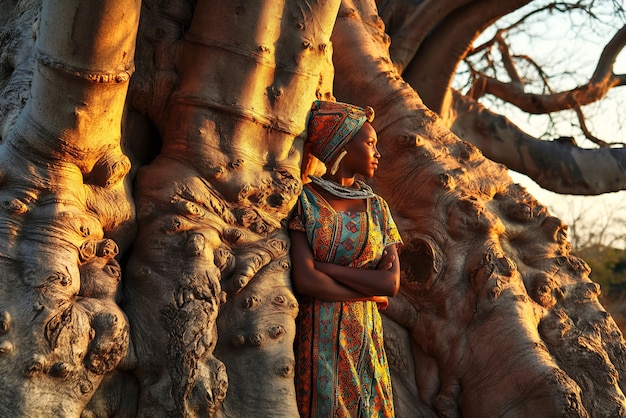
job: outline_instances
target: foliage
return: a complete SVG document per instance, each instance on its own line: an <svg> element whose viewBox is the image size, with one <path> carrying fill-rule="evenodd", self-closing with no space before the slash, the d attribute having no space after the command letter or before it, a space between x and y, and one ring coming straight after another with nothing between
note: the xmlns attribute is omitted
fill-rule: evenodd
<svg viewBox="0 0 626 418"><path fill-rule="evenodd" d="M591 268L590 278L601 286L605 294L612 295L621 293L626 290L626 250L619 248L601 245L593 245L581 249L575 252L575 255L585 260Z"/></svg>
<svg viewBox="0 0 626 418"><path fill-rule="evenodd" d="M580 249L575 255L581 257L588 263L591 268L590 279L599 284L601 288L600 301L611 314L622 333L626 332L626 250L619 248L601 245L595 245Z"/></svg>

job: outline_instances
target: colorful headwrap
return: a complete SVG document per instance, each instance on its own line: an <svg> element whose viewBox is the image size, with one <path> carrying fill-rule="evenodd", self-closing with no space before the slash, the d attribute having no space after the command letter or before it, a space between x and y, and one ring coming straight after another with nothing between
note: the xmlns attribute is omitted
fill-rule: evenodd
<svg viewBox="0 0 626 418"><path fill-rule="evenodd" d="M310 148L310 152L317 158L326 164L333 161L341 152L344 145L350 141L366 121L371 122L374 118L374 110L370 107L363 108L345 103L316 100L313 104L310 113L307 132L307 142Z"/></svg>

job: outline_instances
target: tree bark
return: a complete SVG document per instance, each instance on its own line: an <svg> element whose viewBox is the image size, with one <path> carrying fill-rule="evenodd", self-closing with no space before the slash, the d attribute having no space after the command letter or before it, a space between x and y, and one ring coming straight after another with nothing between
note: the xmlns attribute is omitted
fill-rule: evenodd
<svg viewBox="0 0 626 418"><path fill-rule="evenodd" d="M157 127L162 133L163 148L155 160L139 172L136 183L139 231L128 265L125 309L130 319L137 362L134 372L139 377L139 416L213 416L297 416L293 378L293 342L297 304L290 287L288 249L285 220L301 189L299 162L307 111L316 95L328 94L333 72L319 72L330 67L330 31L338 6L338 2L198 1L189 28L176 43L175 68L178 80L166 104L157 105L164 117ZM164 96L152 96L150 103ZM157 51L172 44L165 42Z"/></svg>
<svg viewBox="0 0 626 418"><path fill-rule="evenodd" d="M29 36L7 37L0 63L6 77L2 78L0 165L0 371L0 416L295 416L292 345L297 304L289 279L288 242L285 232L286 219L301 189L300 176L321 168L301 153L307 114L313 98L334 99L374 106L382 160L373 186L390 204L403 237L401 291L386 310L385 334L398 416L625 416L626 345L612 318L597 301L599 290L583 261L571 255L565 226L508 177L505 167L487 159L475 147L459 139L399 75L389 56L389 40L373 1L226 1L168 2L145 0L140 11L138 2L65 0L44 3L37 29L37 2L10 3L16 26L36 29L38 48L29 50ZM134 56L137 67L129 86Z"/></svg>
<svg viewBox="0 0 626 418"><path fill-rule="evenodd" d="M69 0L43 3L38 25L28 104L17 113L17 108L8 106L5 114L13 116L4 126L0 154L2 207L0 211L1 239L0 344L0 416L80 415L104 377L117 367L128 349L129 329L125 315L115 302L121 270L116 258L119 248L113 237L125 247L132 237L134 212L127 179L131 163L120 149L121 123L128 85L133 69L134 44L139 16L139 2L116 1L88 3ZM15 65L18 82L6 85L19 97L22 77L30 71Z"/></svg>
<svg viewBox="0 0 626 418"><path fill-rule="evenodd" d="M386 31L393 40L390 50L390 56L398 72L401 74L414 57L424 40L440 21L457 9L464 6L474 0L440 0L436 1L422 0L376 0L378 12L385 23Z"/></svg>
<svg viewBox="0 0 626 418"><path fill-rule="evenodd" d="M434 412L440 416L621 416L626 414L624 368L625 343L615 323L598 302L599 287L588 279L589 267L571 254L565 226L508 177L505 168L484 158L476 148L459 140L445 128L443 121L423 106L414 90L400 80L387 54L388 44L373 3L343 0L332 38L335 48L336 96L340 99L374 107L377 111L376 126L382 158L375 182L376 189L387 199L406 243L401 253L402 276L401 297L392 300L386 314L409 333L390 326L385 328L386 342L405 341L410 335L413 366L406 368L407 353L389 361L394 368L391 382L406 382L406 370L415 370L416 388L395 390L394 402L419 408L418 415ZM574 365L575 352L587 358L594 366ZM399 353L391 346L390 353Z"/></svg>

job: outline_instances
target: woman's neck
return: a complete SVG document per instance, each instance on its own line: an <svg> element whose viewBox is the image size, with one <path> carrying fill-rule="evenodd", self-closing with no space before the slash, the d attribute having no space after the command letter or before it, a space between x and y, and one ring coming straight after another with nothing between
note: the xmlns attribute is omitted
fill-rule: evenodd
<svg viewBox="0 0 626 418"><path fill-rule="evenodd" d="M370 186L362 182L357 181L353 178L343 177L337 177L325 176L321 178L309 175L309 177L312 183L327 192L339 198L346 199L363 199L373 197L375 196ZM345 183L340 185L339 181Z"/></svg>
<svg viewBox="0 0 626 418"><path fill-rule="evenodd" d="M367 210L367 199L348 199L337 196L331 193L319 186L314 184L310 184L324 199L336 212L363 212ZM332 180L333 182L336 180Z"/></svg>
<svg viewBox="0 0 626 418"><path fill-rule="evenodd" d="M333 182L346 187L351 187L353 186L355 181L355 177L354 176L350 177L346 177L336 173L337 174L331 175L327 173L321 177L327 180L333 181Z"/></svg>

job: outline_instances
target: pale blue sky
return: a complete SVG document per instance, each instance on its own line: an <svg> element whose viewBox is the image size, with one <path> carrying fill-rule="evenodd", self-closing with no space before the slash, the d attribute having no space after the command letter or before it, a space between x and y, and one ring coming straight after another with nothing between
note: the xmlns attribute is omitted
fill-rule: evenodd
<svg viewBox="0 0 626 418"><path fill-rule="evenodd" d="M559 91L575 87L586 82L594 70L603 47L624 23L624 16L618 18L611 9L596 11L601 23L590 22L585 14L575 14L567 18L556 14L536 23L515 35L511 34L511 48L513 54L528 55L546 70L550 76L560 74L558 85L552 85L553 89ZM512 179L521 184L554 214L571 226L574 222L580 230L586 229L593 230L603 228L614 244L625 246L624 233L618 231L626 229L626 191L595 196L581 196L559 195L543 189L526 176L511 172ZM595 136L605 141L626 143L626 86L613 89L607 98L600 103L584 107L583 111L587 117L587 126ZM577 126L572 123L571 112L562 112L552 115L557 124L551 129L546 116L528 116L512 106L505 106L494 110L502 113L527 133L538 138L551 139L557 136L573 136L582 147L595 148L594 144L585 139ZM614 73L626 73L626 51L622 51L614 67ZM517 21L520 15L519 11L516 16L506 17L509 22ZM485 38L491 37L493 32L486 32ZM500 22L497 26L501 27L505 24ZM540 2L531 2L535 5Z"/></svg>

